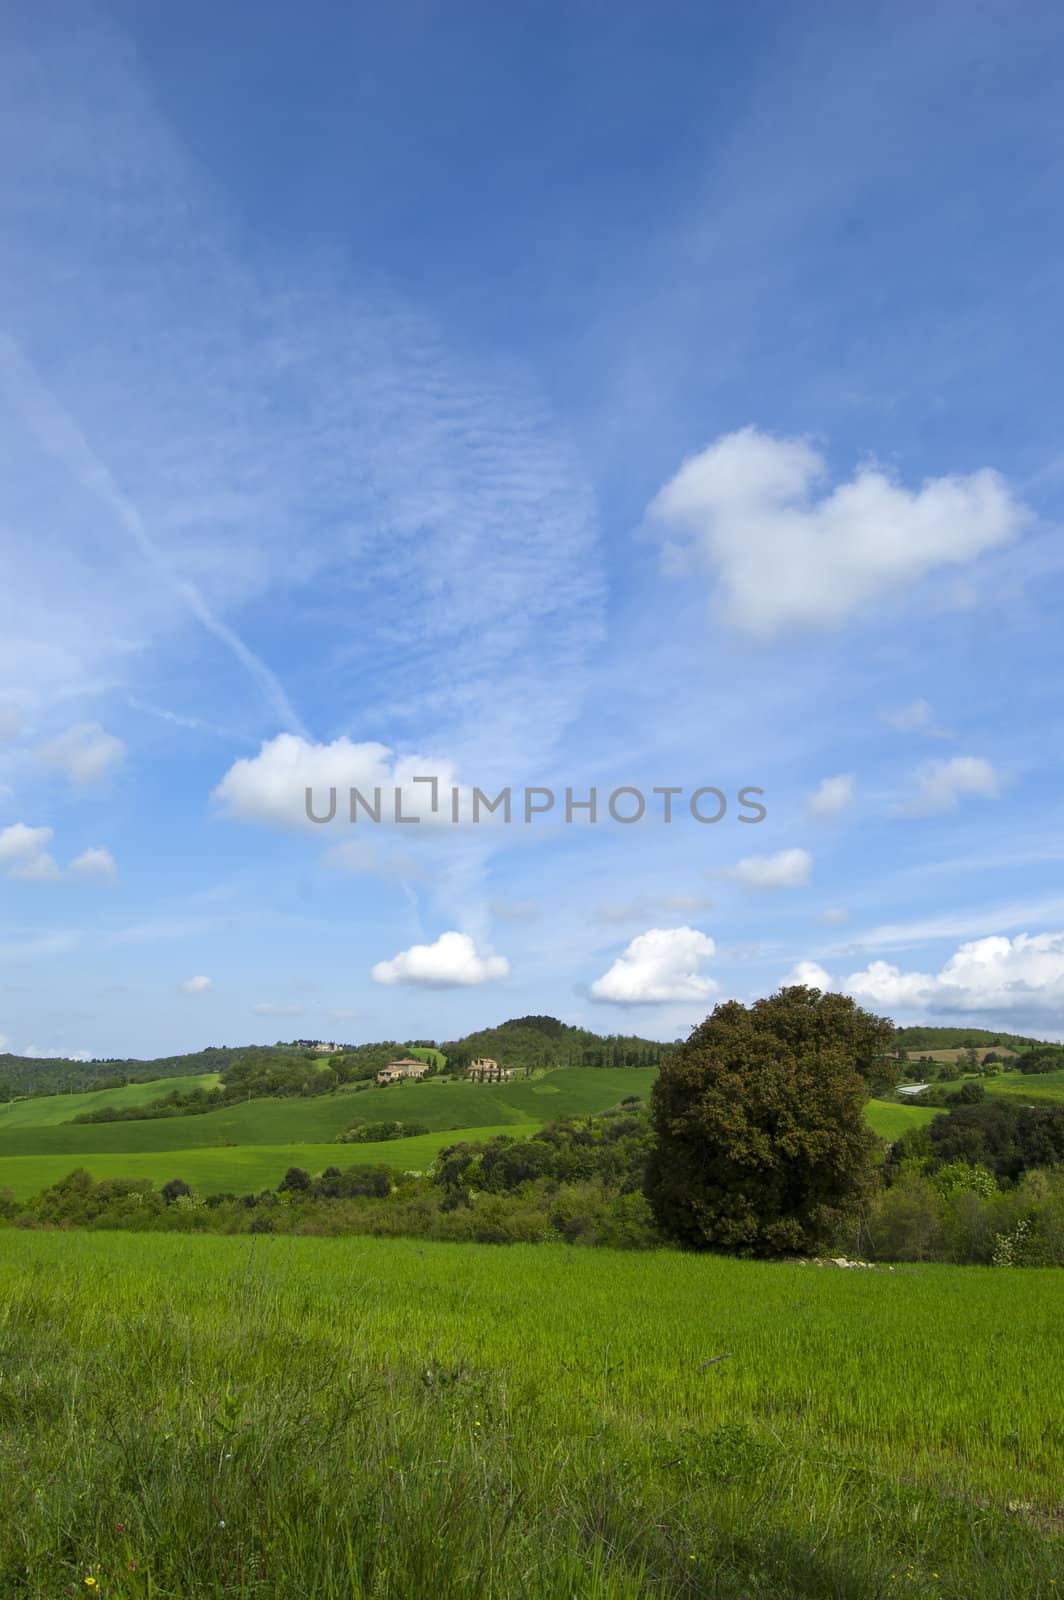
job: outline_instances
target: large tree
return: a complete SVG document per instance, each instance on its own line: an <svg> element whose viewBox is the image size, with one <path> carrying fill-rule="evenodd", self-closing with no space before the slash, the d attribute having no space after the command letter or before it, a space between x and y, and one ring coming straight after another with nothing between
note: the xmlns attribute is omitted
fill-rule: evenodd
<svg viewBox="0 0 1064 1600"><path fill-rule="evenodd" d="M749 1007L733 1001L721 1004L663 1064L650 1098L656 1143L647 1168L646 1191L661 1229L684 1244L754 1256L815 1250L841 1221L859 1209L871 1186L875 1140L863 1119L863 1107L892 1038L892 1024L860 1009L846 996L795 985Z"/></svg>

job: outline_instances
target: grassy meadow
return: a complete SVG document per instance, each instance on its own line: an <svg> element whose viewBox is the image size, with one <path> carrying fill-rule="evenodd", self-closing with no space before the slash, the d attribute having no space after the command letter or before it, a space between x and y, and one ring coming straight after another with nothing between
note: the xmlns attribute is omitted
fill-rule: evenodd
<svg viewBox="0 0 1064 1600"><path fill-rule="evenodd" d="M199 1194L255 1192L275 1187L292 1163L316 1173L329 1165L383 1164L397 1171L424 1171L442 1148L456 1140L529 1135L556 1117L602 1111L630 1094L647 1097L655 1069L561 1068L527 1080L485 1085L463 1082L404 1084L358 1091L349 1087L319 1099L259 1099L203 1115L75 1125L70 1118L103 1105L143 1104L172 1089L201 1083L210 1087L216 1077L169 1079L117 1089L25 1099L0 1107L0 1185L21 1200L34 1195L78 1167L86 1167L97 1179L149 1177L159 1185L176 1176L185 1179ZM874 1100L866 1107L867 1122L887 1143L938 1115L936 1109ZM343 1145L332 1142L354 1119L415 1121L432 1129L428 1134L371 1144ZM1027 1078L1018 1087L1041 1084L1042 1080Z"/></svg>
<svg viewBox="0 0 1064 1600"><path fill-rule="evenodd" d="M17 1199L26 1199L58 1181L76 1166L87 1167L98 1180L113 1178L152 1178L158 1186L174 1177L183 1178L199 1195L223 1193L253 1193L276 1188L290 1165L298 1165L315 1174L332 1164L344 1168L358 1164L389 1166L394 1172L424 1171L443 1148L459 1139L488 1139L500 1134L519 1136L537 1131L538 1123L522 1124L509 1123L468 1130L440 1132L375 1143L355 1144L251 1144L229 1147L204 1146L166 1151L141 1150L100 1153L30 1155L0 1158L0 1187L9 1188Z"/></svg>
<svg viewBox="0 0 1064 1600"><path fill-rule="evenodd" d="M61 1095L15 1102L0 1108L0 1185L7 1181L3 1175L7 1157L50 1154L83 1157L124 1152L176 1152L200 1147L310 1145L326 1144L355 1120L367 1122L397 1120L422 1124L435 1133L464 1128L532 1123L538 1126L558 1116L599 1112L628 1095L646 1096L657 1072L651 1068L603 1069L563 1068L531 1078L496 1084L480 1084L467 1081L408 1083L358 1090L350 1085L318 1098L260 1098L200 1115L78 1125L65 1120L90 1107L75 1104L86 1099L103 1105L102 1095L123 1095L125 1090L100 1091L87 1095ZM166 1094L176 1080L163 1080L145 1100Z"/></svg>
<svg viewBox="0 0 1064 1600"><path fill-rule="evenodd" d="M209 1073L193 1076L173 1077L108 1089L27 1097L0 1105L0 1136L19 1130L57 1126L69 1122L76 1116L108 1107L119 1108L146 1104L172 1092L188 1092L197 1088L211 1090L221 1082L220 1074Z"/></svg>
<svg viewBox="0 0 1064 1600"><path fill-rule="evenodd" d="M1054 1596L1063 1582L1064 1393L1049 1378L1064 1357L1058 1273L935 1268L858 1271L685 1255L387 1241L21 1233L5 1233L0 1269L0 1592L8 1600L56 1600L70 1593L180 1600L220 1597L379 1600L632 1600L659 1597L999 1600Z"/></svg>
<svg viewBox="0 0 1064 1600"><path fill-rule="evenodd" d="M72 1124L71 1117L104 1104L125 1105L149 1101L175 1088L215 1079L170 1079L118 1089L24 1099L0 1107L0 1187L25 1200L80 1166L98 1178L151 1177L158 1185L177 1175L200 1193L253 1192L276 1186L292 1163L316 1173L328 1165L383 1164L398 1172L427 1169L441 1148L461 1138L486 1139L499 1134L528 1135L555 1117L601 1111L629 1095L647 1095L655 1070L565 1068L508 1083L430 1082L357 1090L348 1086L321 1098L258 1099L202 1115L88 1124ZM334 1136L355 1121L401 1120L429 1127L429 1134L371 1144L336 1144Z"/></svg>
<svg viewBox="0 0 1064 1600"><path fill-rule="evenodd" d="M912 1129L928 1123L939 1113L941 1109L873 1100L865 1106L865 1118L874 1132L882 1139L889 1143L894 1141Z"/></svg>

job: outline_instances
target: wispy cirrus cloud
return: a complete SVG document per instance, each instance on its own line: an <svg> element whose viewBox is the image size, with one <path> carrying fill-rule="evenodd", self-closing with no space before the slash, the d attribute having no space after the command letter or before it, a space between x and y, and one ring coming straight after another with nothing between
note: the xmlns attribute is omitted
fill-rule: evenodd
<svg viewBox="0 0 1064 1600"><path fill-rule="evenodd" d="M1 616L0 683L30 662L38 695L56 695L85 680L150 687L152 665L192 638L204 690L185 715L218 723L237 705L259 730L305 732L290 689L293 621L303 611L330 684L325 733L354 727L408 748L423 747L426 729L452 751L508 768L547 755L582 703L590 656L602 634L602 562L595 498L584 468L527 371L450 348L428 316L382 289L355 289L319 261L297 279L247 265L235 249L228 219L163 115L119 30L103 17L73 9L68 34L25 23L19 49L0 62L0 137L18 141L18 180L0 196L0 262L13 319L0 344L0 378L11 444L0 463L22 555ZM248 610L286 592L284 631L251 627ZM510 684L526 708L521 731L505 711Z"/></svg>

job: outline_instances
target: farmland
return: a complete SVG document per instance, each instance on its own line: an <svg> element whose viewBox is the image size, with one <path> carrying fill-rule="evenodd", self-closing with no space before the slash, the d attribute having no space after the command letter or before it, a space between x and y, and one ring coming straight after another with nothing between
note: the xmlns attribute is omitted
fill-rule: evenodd
<svg viewBox="0 0 1064 1600"><path fill-rule="evenodd" d="M0 1186L23 1200L78 1167L87 1167L95 1177L148 1177L160 1184L178 1175L201 1193L255 1191L275 1186L293 1161L314 1172L334 1163L368 1162L387 1165L397 1172L427 1168L441 1148L457 1139L528 1134L555 1117L599 1111L629 1095L646 1095L655 1075L653 1069L560 1069L531 1079L484 1085L467 1082L400 1084L381 1089L340 1089L333 1095L308 1099L258 1099L201 1115L77 1125L64 1120L106 1102L122 1105L149 1100L182 1080L103 1091L28 1099L0 1107ZM400 1120L423 1125L430 1133L376 1144L338 1145L334 1135L355 1121Z"/></svg>
<svg viewBox="0 0 1064 1600"><path fill-rule="evenodd" d="M939 1112L934 1108L872 1100L865 1106L865 1117L874 1132L884 1141L892 1142L911 1130L930 1122Z"/></svg>
<svg viewBox="0 0 1064 1600"><path fill-rule="evenodd" d="M178 1175L200 1193L251 1192L275 1186L293 1161L314 1173L333 1163L369 1162L387 1165L397 1172L426 1169L442 1147L459 1139L486 1139L498 1134L527 1135L556 1117L596 1113L632 1094L646 1097L656 1072L649 1068L609 1069L565 1068L508 1083L431 1082L358 1090L344 1088L329 1096L310 1099L258 1099L202 1115L77 1125L68 1119L104 1104L126 1105L146 1102L175 1088L214 1083L212 1075L16 1101L0 1108L0 1185L20 1200L30 1197L77 1167L87 1167L96 1178L152 1178L158 1185ZM868 1123L887 1143L938 1114L931 1108L872 1100L865 1109ZM345 1146L334 1143L335 1135L356 1119L369 1122L390 1119L422 1124L430 1133L376 1144ZM1064 1099L1064 1085L1052 1074L1037 1078L991 1080L988 1089L1040 1098Z"/></svg>
<svg viewBox="0 0 1064 1600"><path fill-rule="evenodd" d="M435 1245L409 1240L234 1239L7 1233L0 1268L0 1591L13 1599L57 1600L73 1587L115 1597L462 1596L512 1600L661 1597L919 1596L931 1600L1053 1596L1064 1574L1060 1493L1064 1462L1064 1400L1043 1376L1064 1358L1057 1274L1035 1270L1018 1275L945 1268L852 1272L679 1254Z"/></svg>
<svg viewBox="0 0 1064 1600"><path fill-rule="evenodd" d="M440 1132L377 1143L341 1146L336 1144L207 1146L161 1151L95 1152L83 1156L43 1154L4 1158L0 1163L0 1186L10 1189L17 1199L26 1199L65 1176L73 1165L90 1167L95 1178L150 1178L158 1185L177 1175L202 1194L255 1192L276 1187L293 1161L316 1173L333 1163L345 1167L357 1162L388 1166L396 1173L425 1170L443 1147L461 1139L488 1139L500 1134L515 1136L535 1132L537 1124L507 1124L467 1130Z"/></svg>

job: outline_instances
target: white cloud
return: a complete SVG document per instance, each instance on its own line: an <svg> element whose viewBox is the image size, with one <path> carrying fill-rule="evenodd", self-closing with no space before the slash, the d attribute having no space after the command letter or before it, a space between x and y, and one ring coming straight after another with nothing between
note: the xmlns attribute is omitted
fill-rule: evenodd
<svg viewBox="0 0 1064 1600"><path fill-rule="evenodd" d="M832 987L831 975L820 965L813 961L798 961L783 981L783 986L802 985L826 991Z"/></svg>
<svg viewBox="0 0 1064 1600"><path fill-rule="evenodd" d="M304 1015L304 1009L297 1005L288 1006L267 1002L261 1002L254 1005L252 1009L255 1015L267 1017L298 1017Z"/></svg>
<svg viewBox="0 0 1064 1600"><path fill-rule="evenodd" d="M817 921L828 925L837 925L846 923L849 918L849 910L844 907L828 907L818 914Z"/></svg>
<svg viewBox="0 0 1064 1600"><path fill-rule="evenodd" d="M510 975L509 961L500 956L479 954L473 940L469 935L455 931L444 932L433 945L415 945L391 959L379 962L372 968L371 975L374 982L385 985L407 984L428 987L466 987L504 979Z"/></svg>
<svg viewBox="0 0 1064 1600"><path fill-rule="evenodd" d="M393 850L381 851L366 836L342 841L326 851L322 859L324 865L333 871L366 875L397 882L427 882L431 875L424 864L417 860L410 852ZM371 791L366 798L373 800Z"/></svg>
<svg viewBox="0 0 1064 1600"><path fill-rule="evenodd" d="M961 797L970 794L993 798L1000 793L1002 779L990 762L982 757L958 756L954 758L927 763L917 774L918 791L911 808L918 815L956 810Z"/></svg>
<svg viewBox="0 0 1064 1600"><path fill-rule="evenodd" d="M937 974L906 972L879 959L846 980L845 989L860 999L886 1006L940 1013L991 1012L1050 1013L1064 1008L1064 931L1034 935L1020 934L1012 938L996 935L963 943Z"/></svg>
<svg viewBox="0 0 1064 1600"><path fill-rule="evenodd" d="M651 503L650 517L689 536L693 550L716 581L715 600L719 612L737 628L764 640L790 628L835 626L877 596L902 589L939 568L966 562L1016 536L1028 521L1026 509L1013 499L1005 480L991 469L929 480L916 492L900 486L878 467L861 466L851 481L829 488L825 459L804 439L772 437L750 427L722 436L699 454L688 458Z"/></svg>
<svg viewBox="0 0 1064 1600"><path fill-rule="evenodd" d="M306 791L311 788L314 815L324 817L330 809L330 790L336 790L335 827L350 826L349 790L356 788L370 806L376 806L375 790L380 789L380 822L395 822L395 788L402 788L402 814L426 822L446 822L450 816L450 791L455 782L453 763L417 756L394 759L392 749L375 742L356 743L344 737L323 745L292 734L283 734L263 743L257 756L239 760L228 770L212 796L232 818L300 830L321 831L328 825L307 818ZM438 811L433 815L431 785L412 781L419 776L438 778ZM377 827L360 804L354 826ZM333 857L331 865L344 866L343 859ZM462 814L471 814L465 799Z"/></svg>
<svg viewBox="0 0 1064 1600"><path fill-rule="evenodd" d="M111 853L102 847L89 849L73 861L65 874L46 848L54 833L50 827L30 827L22 823L17 823L0 830L0 871L10 878L38 882L55 882L66 876L100 881L113 880L117 870Z"/></svg>
<svg viewBox="0 0 1064 1600"><path fill-rule="evenodd" d="M884 711L881 715L883 720L896 731L904 733L929 729L931 724L931 708L928 702L921 698L904 706Z"/></svg>
<svg viewBox="0 0 1064 1600"><path fill-rule="evenodd" d="M743 858L732 868L727 870L727 875L752 889L765 890L800 887L808 883L814 859L809 852L800 848L792 848L765 855L756 855Z"/></svg>
<svg viewBox="0 0 1064 1600"><path fill-rule="evenodd" d="M109 850L102 847L93 847L85 851L70 863L70 874L76 877L101 881L114 881L117 876L117 866Z"/></svg>
<svg viewBox="0 0 1064 1600"><path fill-rule="evenodd" d="M54 739L36 748L34 752L35 759L45 767L62 773L78 786L95 783L105 776L108 771L124 757L126 747L121 739L106 732L98 722L76 724Z"/></svg>
<svg viewBox="0 0 1064 1600"><path fill-rule="evenodd" d="M8 826L0 831L0 869L10 878L41 882L54 881L61 876L59 866L45 848L52 837L53 831L50 827L31 827L20 822Z"/></svg>
<svg viewBox="0 0 1064 1600"><path fill-rule="evenodd" d="M85 1062L92 1059L91 1053L84 1050L71 1052L39 1047L30 1043L20 1052L23 1057L34 1059Z"/></svg>
<svg viewBox="0 0 1064 1600"><path fill-rule="evenodd" d="M602 921L613 923L644 920L654 916L669 915L688 917L699 915L713 908L713 901L705 896L677 894L673 895L644 895L627 902L599 904L597 914Z"/></svg>
<svg viewBox="0 0 1064 1600"><path fill-rule="evenodd" d="M180 982L179 987L182 992L187 995L196 995L207 992L213 988L213 981L209 976L197 975L186 979Z"/></svg>
<svg viewBox="0 0 1064 1600"><path fill-rule="evenodd" d="M806 806L809 814L818 819L825 820L838 816L854 803L856 792L856 780L854 774L839 774L822 780L817 789L807 797Z"/></svg>
<svg viewBox="0 0 1064 1600"><path fill-rule="evenodd" d="M713 957L716 948L713 939L698 930L686 926L674 929L651 929L633 939L604 975L592 983L590 993L593 999L624 1005L634 1005L681 1001L707 1002L718 990L720 986L700 969Z"/></svg>
<svg viewBox="0 0 1064 1600"><path fill-rule="evenodd" d="M22 729L22 719L20 713L12 706L5 704L0 704L0 741L6 741L17 738Z"/></svg>

